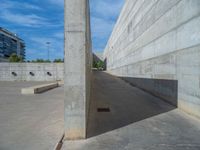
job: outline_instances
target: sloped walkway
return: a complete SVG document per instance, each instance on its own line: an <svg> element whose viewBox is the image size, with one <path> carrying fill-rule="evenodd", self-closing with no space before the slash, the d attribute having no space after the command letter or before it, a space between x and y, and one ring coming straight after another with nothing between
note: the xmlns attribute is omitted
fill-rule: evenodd
<svg viewBox="0 0 200 150"><path fill-rule="evenodd" d="M94 72L93 78L92 91L91 90L92 98L90 104L90 113L87 132L88 136L88 140L72 141L65 141L62 149L65 150L200 150L200 121L191 117L160 99L130 85L122 80L111 75L105 72Z"/></svg>

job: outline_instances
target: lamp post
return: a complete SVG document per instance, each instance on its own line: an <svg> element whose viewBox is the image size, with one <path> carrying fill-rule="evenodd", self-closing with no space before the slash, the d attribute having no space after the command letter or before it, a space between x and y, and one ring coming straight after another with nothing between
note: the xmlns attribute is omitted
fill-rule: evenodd
<svg viewBox="0 0 200 150"><path fill-rule="evenodd" d="M47 53L48 59L49 62L49 51L51 42L50 44L50 42L46 42L47 46L47 50L48 54Z"/></svg>

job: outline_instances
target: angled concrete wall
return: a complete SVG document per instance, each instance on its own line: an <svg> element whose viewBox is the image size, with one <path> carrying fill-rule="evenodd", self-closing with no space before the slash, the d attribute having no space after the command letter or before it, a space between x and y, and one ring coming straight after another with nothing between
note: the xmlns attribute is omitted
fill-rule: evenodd
<svg viewBox="0 0 200 150"><path fill-rule="evenodd" d="M126 80L132 84L161 97L172 104L176 104L176 98L177 100L178 107L193 115L200 117L200 0L126 0L124 7L119 18L107 45L104 52L104 57L107 63L107 68L112 74L123 77Z"/></svg>
<svg viewBox="0 0 200 150"><path fill-rule="evenodd" d="M94 52L93 55L93 61L97 61L95 62L99 61L103 61L104 60L103 57L103 53L98 52Z"/></svg>
<svg viewBox="0 0 200 150"><path fill-rule="evenodd" d="M87 120L89 101L90 93L90 85L91 63L92 56L91 49L90 27L89 8L89 4L88 0L65 0L65 75L64 73L65 82L65 138L70 140L86 138L86 134Z"/></svg>
<svg viewBox="0 0 200 150"><path fill-rule="evenodd" d="M64 64L62 63L0 63L0 81L50 81L63 80L64 70Z"/></svg>

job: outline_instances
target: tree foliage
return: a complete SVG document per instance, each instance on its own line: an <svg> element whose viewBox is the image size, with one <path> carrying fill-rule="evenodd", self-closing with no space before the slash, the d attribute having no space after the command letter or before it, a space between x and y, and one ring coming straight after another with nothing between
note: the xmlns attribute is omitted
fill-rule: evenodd
<svg viewBox="0 0 200 150"><path fill-rule="evenodd" d="M57 63L61 63L65 61L61 59L60 59L56 59L52 62Z"/></svg>
<svg viewBox="0 0 200 150"><path fill-rule="evenodd" d="M9 57L9 62L23 62L23 61L22 57L17 55L17 54L14 53L10 55L12 56Z"/></svg>
<svg viewBox="0 0 200 150"><path fill-rule="evenodd" d="M48 60L40 59L37 59L35 60L30 61L33 63L50 63L52 61Z"/></svg>
<svg viewBox="0 0 200 150"><path fill-rule="evenodd" d="M93 61L93 68L102 69L104 68L104 62L102 61Z"/></svg>
<svg viewBox="0 0 200 150"><path fill-rule="evenodd" d="M29 62L34 63L52 63L50 62L58 63L62 63L65 61L62 59L56 59L52 61L48 60L41 59L37 59L35 60L29 61L29 60L26 62L31 63Z"/></svg>

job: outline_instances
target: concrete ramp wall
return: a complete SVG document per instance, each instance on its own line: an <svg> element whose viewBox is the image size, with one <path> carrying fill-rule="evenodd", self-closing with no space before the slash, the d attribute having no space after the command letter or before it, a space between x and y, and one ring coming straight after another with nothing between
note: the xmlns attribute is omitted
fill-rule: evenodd
<svg viewBox="0 0 200 150"><path fill-rule="evenodd" d="M132 84L154 94L175 105L177 104L179 108L195 116L200 117L200 0L126 0L124 7L106 47L104 53L105 62L107 62L107 70L113 74L121 77Z"/></svg>

